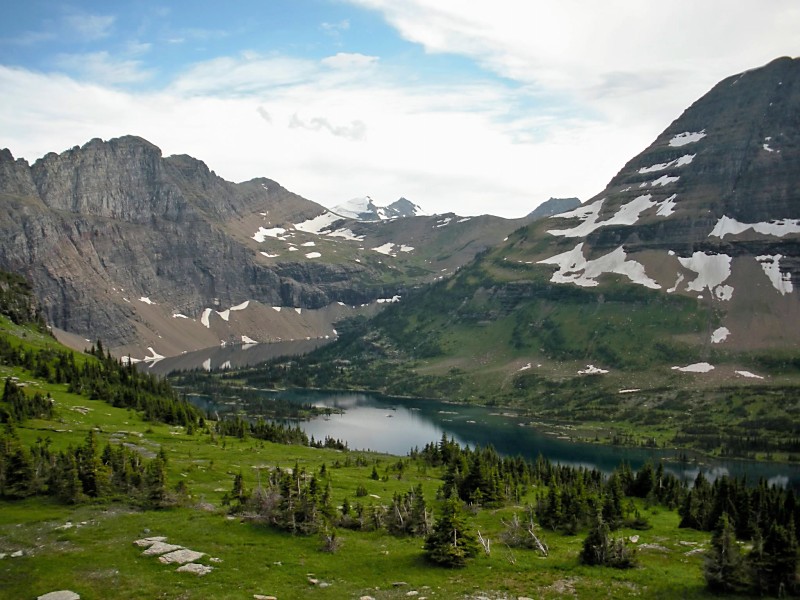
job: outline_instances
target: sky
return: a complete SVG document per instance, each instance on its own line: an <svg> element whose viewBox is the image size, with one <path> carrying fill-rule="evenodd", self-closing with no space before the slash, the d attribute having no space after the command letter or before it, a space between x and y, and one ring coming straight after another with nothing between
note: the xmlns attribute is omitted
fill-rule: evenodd
<svg viewBox="0 0 800 600"><path fill-rule="evenodd" d="M97 139L137 134L161 148L164 155L187 154L203 161L222 178L237 182L264 176L328 208L367 194L382 206L404 196L429 212L522 217L550 197L578 197L583 201L599 193L627 161L646 148L689 105L725 77L763 65L779 56L800 56L800 4L795 0L492 0L259 0L91 1L31 0L5 3L0 21L0 146L29 161Z"/></svg>

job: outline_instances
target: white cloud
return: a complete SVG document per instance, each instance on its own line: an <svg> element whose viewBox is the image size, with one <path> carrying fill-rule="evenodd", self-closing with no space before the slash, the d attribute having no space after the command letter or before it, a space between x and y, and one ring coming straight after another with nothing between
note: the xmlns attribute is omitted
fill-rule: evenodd
<svg viewBox="0 0 800 600"><path fill-rule="evenodd" d="M722 78L795 50L796 31L800 29L800 6L793 0L723 2L678 0L658 6L619 0L600 3L576 0L542 3L496 0L490 4L449 0L349 0L380 12L404 37L422 45L427 52L463 55L484 67L484 73L450 73L446 82L433 80L391 56L345 51L317 60L281 54L249 51L184 66L163 89L125 93L110 86L142 82L150 75L138 60L152 48L132 42L122 59L105 52L60 57L75 78L0 66L0 144L31 160L100 137L134 134L147 138L168 153L187 153L204 161L220 175L235 182L263 175L306 197L329 206L365 194L385 203L404 195L431 212L486 213L521 216L550 196L578 196L585 200L599 192L624 163L648 145L685 108ZM188 30L168 33L177 39L234 39L224 31ZM355 35L356 27L345 21L321 24L316 32ZM114 22L95 22L95 36L113 30Z"/></svg>
<svg viewBox="0 0 800 600"><path fill-rule="evenodd" d="M56 63L65 70L76 73L79 77L93 82L113 85L118 84L126 84L142 82L150 78L153 73L143 68L141 60L121 59L113 57L106 51L97 52L80 54L63 54L56 57Z"/></svg>
<svg viewBox="0 0 800 600"><path fill-rule="evenodd" d="M115 21L115 17L106 15L73 14L65 17L64 21L69 30L84 41L93 41L105 38L111 35L113 26Z"/></svg>

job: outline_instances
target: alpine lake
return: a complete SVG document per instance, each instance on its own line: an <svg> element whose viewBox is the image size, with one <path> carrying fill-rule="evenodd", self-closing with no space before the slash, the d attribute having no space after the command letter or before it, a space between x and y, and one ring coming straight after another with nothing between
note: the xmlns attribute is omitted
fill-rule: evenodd
<svg viewBox="0 0 800 600"><path fill-rule="evenodd" d="M701 470L710 481L724 475L739 477L746 476L753 484L763 477L768 483L800 490L800 465L742 460L719 460L675 450L603 445L574 441L567 435L568 430L532 421L530 417L509 409L460 404L427 399L397 398L368 393L307 390L288 390L275 392L264 392L263 397L245 404L229 401L221 404L203 396L189 396L194 403L213 414L243 413L254 420L267 411L267 404L277 399L322 408L321 414L308 420L297 420L297 424L309 437L321 441L328 437L342 441L352 450L370 450L404 457L415 447L421 449L430 442L436 443L444 436L466 446L492 446L502 455L523 457L534 462L540 455L555 463L592 468L608 473L625 461L635 470L648 461L663 463L665 470L685 480L693 481Z"/></svg>

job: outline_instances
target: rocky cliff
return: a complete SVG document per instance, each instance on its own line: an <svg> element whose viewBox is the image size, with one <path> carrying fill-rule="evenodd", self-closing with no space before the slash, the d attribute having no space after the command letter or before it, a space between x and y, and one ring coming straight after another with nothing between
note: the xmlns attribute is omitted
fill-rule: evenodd
<svg viewBox="0 0 800 600"><path fill-rule="evenodd" d="M83 340L100 338L115 351L151 358L231 342L321 338L335 336L334 321L359 311L361 306L400 295L403 288L439 276L443 268L454 269L525 222L493 218L488 230L464 222L450 241L439 243L446 231L430 223L422 228L431 230L411 245L395 222L365 224L336 215L264 178L236 184L221 179L201 161L185 155L163 157L159 148L141 138L130 136L106 141L97 139L59 154L49 154L32 164L14 158L9 150L0 151L0 268L23 274L32 282L49 322ZM408 201L399 201L398 210L413 207Z"/></svg>

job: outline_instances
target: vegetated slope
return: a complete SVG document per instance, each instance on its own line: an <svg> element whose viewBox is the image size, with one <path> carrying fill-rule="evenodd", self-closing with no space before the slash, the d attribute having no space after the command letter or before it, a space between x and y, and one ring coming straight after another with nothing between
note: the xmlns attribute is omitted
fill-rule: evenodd
<svg viewBox="0 0 800 600"><path fill-rule="evenodd" d="M567 591L577 598L659 596L706 597L703 566L715 562L717 544L708 537L724 511L732 539L765 540L763 549L739 557L739 572L715 571L709 586L737 585L756 594L793 590L797 556L792 540L797 533L800 510L791 491L721 478L713 485L700 473L691 487L670 473L669 466L646 464L636 473L624 464L609 477L594 469L500 456L492 447L468 449L442 438L400 458L349 450L335 443L313 448L299 429L238 418L217 423L203 419L173 398L167 385L113 360L98 347L89 356L61 347L44 331L0 317L0 377L5 378L0 414L0 594L16 598L68 589L83 597L141 598L153 596L235 598L272 595L283 598L408 597L429 593L443 599L517 596L559 598ZM104 383L124 397L146 396L157 386L164 410L156 413L101 396Z"/></svg>
<svg viewBox="0 0 800 600"><path fill-rule="evenodd" d="M604 191L573 211L523 227L447 281L409 296L370 322L362 333L324 350L322 356L350 360L335 372L321 364L307 373L312 385L327 380L371 387L390 393L429 395L459 400L527 405L552 416L599 421L612 419L677 429L667 418L681 419L683 430L704 439L703 445L719 446L718 436L778 430L787 441L797 435L800 364L800 304L796 287L800 270L800 109L800 60L779 59L764 67L726 79L690 107L643 152L625 165Z"/></svg>
<svg viewBox="0 0 800 600"><path fill-rule="evenodd" d="M47 320L55 327L76 335L75 344L102 338L116 354L151 359L226 343L268 342L334 336L333 323L360 312L356 307L402 294L405 287L429 281L455 269L530 219L423 217L409 201L400 199L380 214L385 220L367 223L338 215L281 187L277 182L262 178L236 184L223 180L200 161L185 155L162 157L160 149L140 137L127 136L106 142L96 139L60 154L51 153L31 165L14 158L9 150L0 151L0 267L27 276L42 303Z"/></svg>

